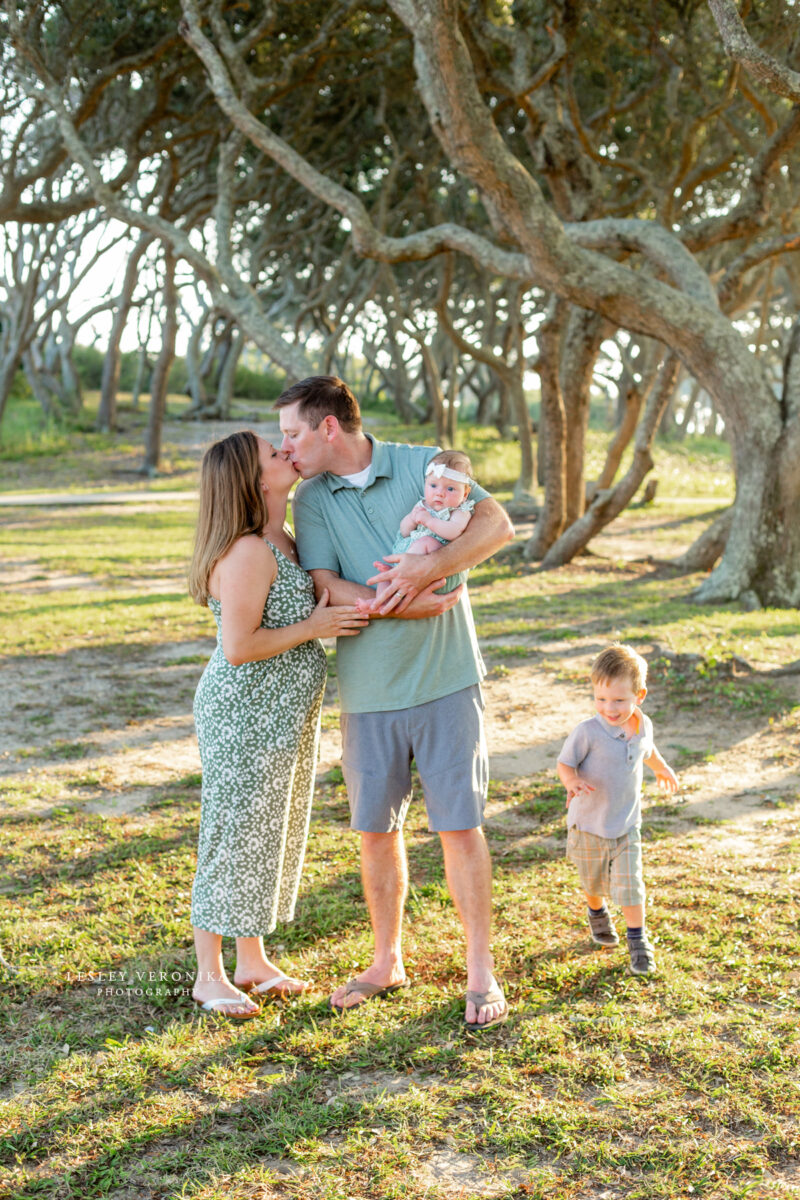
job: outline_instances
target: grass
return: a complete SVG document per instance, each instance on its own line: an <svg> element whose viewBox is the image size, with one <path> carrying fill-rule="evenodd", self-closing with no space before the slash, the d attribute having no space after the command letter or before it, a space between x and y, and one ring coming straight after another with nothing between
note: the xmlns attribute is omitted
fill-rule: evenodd
<svg viewBox="0 0 800 1200"><path fill-rule="evenodd" d="M86 817L14 821L3 849L5 951L20 969L3 994L0 1011L6 1030L3 1158L8 1196L186 1195L243 1197L282 1181L286 1194L301 1196L430 1195L412 1174L439 1151L500 1182L510 1195L578 1196L588 1184L632 1197L751 1196L760 1176L786 1165L797 1153L797 1012L798 910L788 885L795 861L788 850L757 872L690 839L647 842L649 873L659 882L651 916L663 970L647 985L626 975L623 954L587 953L581 913L563 902L574 886L560 847L532 846L499 823L490 833L497 889L495 945L515 1007L509 1026L481 1041L458 1033L461 986L457 922L447 896L437 847L417 821L411 830L413 874L408 916L408 964L415 990L344 1021L332 1020L319 998L297 1002L244 1027L198 1021L185 994L192 968L186 932L198 804L166 796L159 807L131 821ZM310 859L296 924L282 932L287 955L326 989L367 953L354 840L342 834L340 783L320 784ZM562 799L555 788L530 787L505 797L536 832L554 834L561 824Z"/></svg>
<svg viewBox="0 0 800 1200"><path fill-rule="evenodd" d="M315 981L316 992L243 1025L201 1019L190 1001L193 959L188 923L199 811L199 773L158 755L157 733L166 727L188 736L192 689L207 657L214 622L186 599L183 579L193 516L190 503L138 512L14 511L0 530L0 554L21 573L3 592L7 733L0 761L0 946L13 967L0 992L0 1194L15 1199L205 1200L502 1197L568 1200L765 1200L789 1194L798 1181L800 914L796 874L800 796L772 779L758 793L763 853L738 854L734 826L697 810L692 788L667 802L648 787L644 823L649 925L656 938L659 974L646 982L627 975L624 952L592 952L564 848L563 794L552 772L490 783L489 843L495 865L494 948L513 1010L509 1024L481 1038L464 1034L461 930L446 887L439 848L416 805L407 829L411 871L406 923L407 966L414 988L340 1021L327 1011L326 993L369 960L370 941L341 767L320 776L297 917L271 941L280 960ZM765 670L800 658L798 613L699 608L690 601L693 582L647 562L586 558L556 572L540 574L511 552L472 572L470 588L485 657L504 688L534 669L555 686L582 684L591 648L617 635L651 654L651 710L687 731L669 755L681 772L695 764L724 767L728 739L766 728L786 777L796 766L800 712L784 685L759 672L738 673L735 655ZM476 473L493 486L514 483L511 454L490 435L475 437ZM693 495L710 497L725 461L705 449L691 466ZM83 807L119 789L147 791L147 806L109 816ZM69 445L65 479L88 454L100 483L102 450ZM46 465L60 487L57 463L34 457L18 462L21 488ZM712 731L702 749L690 735L702 721ZM323 724L335 731L338 717L331 697ZM518 715L536 730L536 703ZM664 497L664 521L673 521L672 499Z"/></svg>

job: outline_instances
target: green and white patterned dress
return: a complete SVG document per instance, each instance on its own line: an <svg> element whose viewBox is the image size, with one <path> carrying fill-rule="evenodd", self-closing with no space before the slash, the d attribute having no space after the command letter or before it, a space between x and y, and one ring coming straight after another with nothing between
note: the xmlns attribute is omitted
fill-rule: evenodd
<svg viewBox="0 0 800 1200"><path fill-rule="evenodd" d="M232 937L266 935L273 931L277 922L293 918L307 838L318 748L320 713L326 677L326 656L320 641L312 640L266 660L234 666L227 661L222 650L221 603L210 597L208 603L217 623L217 646L199 682L193 704L202 768L202 801L197 870L192 893L191 921L194 927ZM268 594L261 626L276 629L308 618L315 604L313 582L305 571L268 542L276 558L277 574Z"/></svg>

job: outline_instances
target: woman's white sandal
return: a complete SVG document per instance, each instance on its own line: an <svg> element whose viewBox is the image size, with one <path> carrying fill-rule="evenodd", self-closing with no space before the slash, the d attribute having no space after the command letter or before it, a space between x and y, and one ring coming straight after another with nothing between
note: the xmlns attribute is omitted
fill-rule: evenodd
<svg viewBox="0 0 800 1200"><path fill-rule="evenodd" d="M227 1006L236 1005L240 1006L248 1003L248 998L241 990L237 997L219 997L205 1002L195 999L194 1002L204 1013L222 1016L229 1020L238 1021L244 1021L254 1018L260 1010L256 1007L243 1013L235 1013L223 1011Z"/></svg>
<svg viewBox="0 0 800 1200"><path fill-rule="evenodd" d="M244 991L251 995L255 994L262 997L276 999L287 999L302 994L310 985L303 981L282 972L267 980L257 983L250 982L242 984L236 984ZM287 989L281 986L286 983L302 985L296 989Z"/></svg>

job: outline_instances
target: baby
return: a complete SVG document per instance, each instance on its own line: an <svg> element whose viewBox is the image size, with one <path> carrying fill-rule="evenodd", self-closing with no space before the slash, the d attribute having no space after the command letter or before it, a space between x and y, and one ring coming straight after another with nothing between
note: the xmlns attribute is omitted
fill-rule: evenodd
<svg viewBox="0 0 800 1200"><path fill-rule="evenodd" d="M411 511L402 518L396 538L391 550L391 554L429 554L454 540L463 532L470 520L476 502L468 499L473 481L471 477L472 467L469 457L461 452L448 450L437 453L427 464L424 493ZM375 600L358 600L355 607L362 612L377 611L388 586L378 583Z"/></svg>

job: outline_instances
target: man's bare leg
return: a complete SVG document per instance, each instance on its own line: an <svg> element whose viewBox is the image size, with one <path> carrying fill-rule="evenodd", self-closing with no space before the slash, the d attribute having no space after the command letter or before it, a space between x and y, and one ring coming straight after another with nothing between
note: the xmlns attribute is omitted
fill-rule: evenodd
<svg viewBox="0 0 800 1200"><path fill-rule="evenodd" d="M383 986L401 982L405 977L402 955L402 920L408 884L407 863L402 831L389 833L361 833L361 870L364 893L370 916L375 946L373 964L357 977L366 982ZM345 986L341 985L331 996L331 1003L335 1006L353 1007L364 1001L351 994L345 1001Z"/></svg>
<svg viewBox="0 0 800 1200"><path fill-rule="evenodd" d="M476 992L486 992L493 986L493 959L490 948L491 902L491 861L482 828L468 830L440 832L448 887L466 934L467 966L467 989ZM479 1011L471 1001L466 1002L465 1020L469 1023L485 1024L503 1015L504 1005L500 1003L484 1005Z"/></svg>

